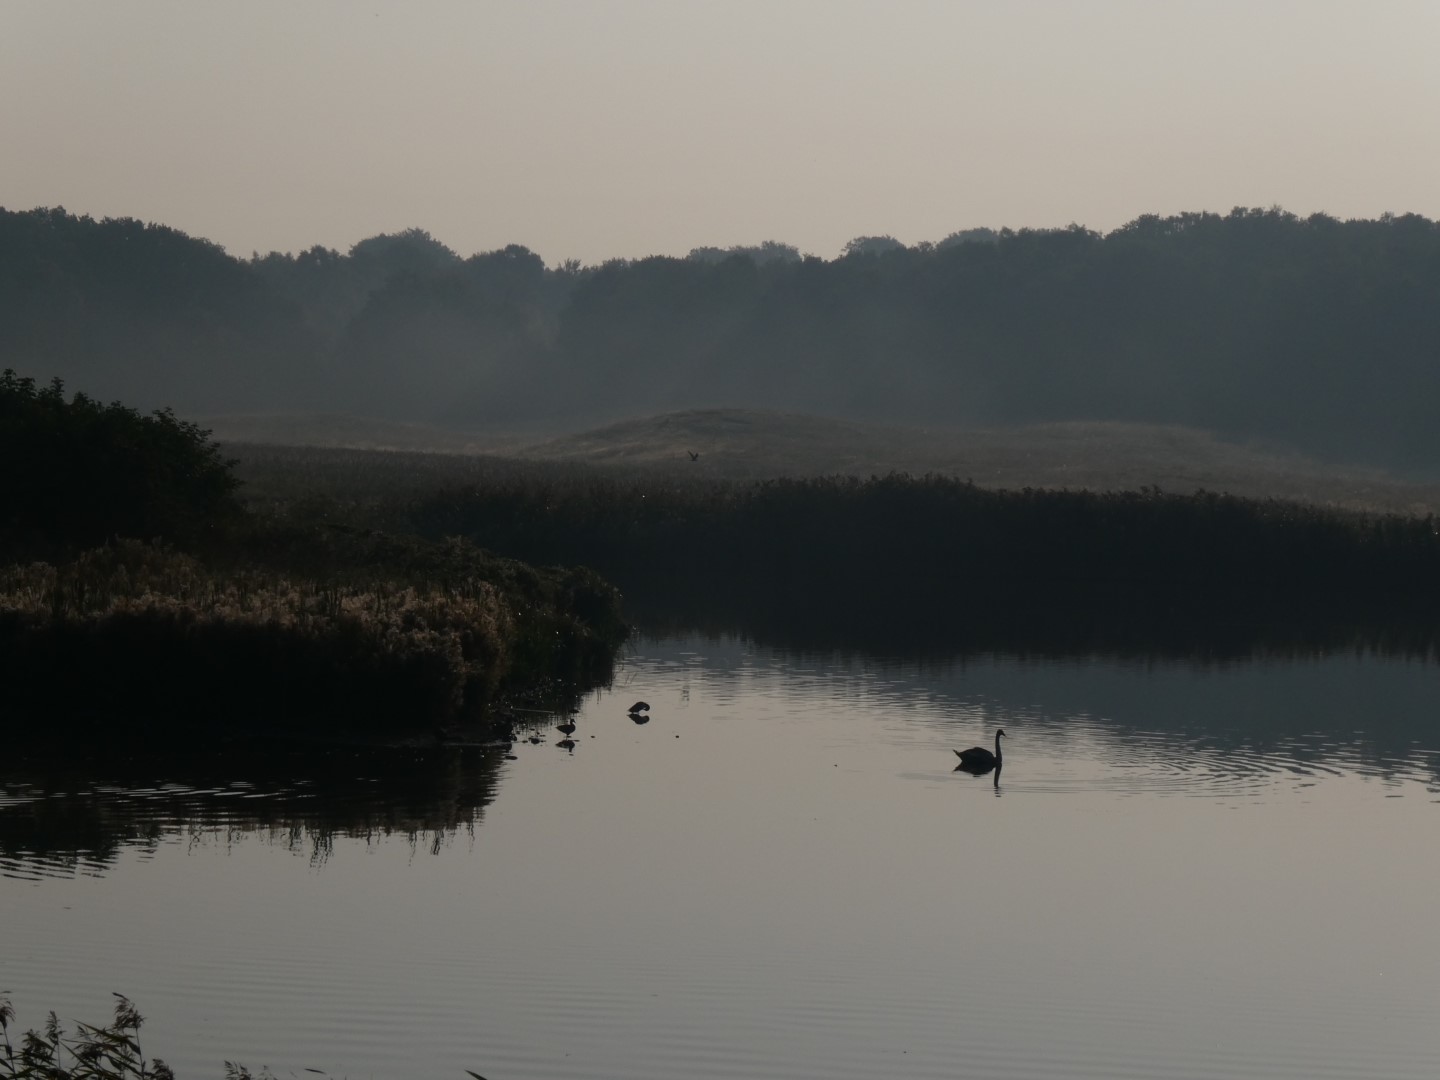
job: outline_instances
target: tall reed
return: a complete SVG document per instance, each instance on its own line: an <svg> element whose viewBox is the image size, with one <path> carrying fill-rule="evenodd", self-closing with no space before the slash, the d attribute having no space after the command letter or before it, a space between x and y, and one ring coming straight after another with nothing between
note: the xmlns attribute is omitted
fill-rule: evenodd
<svg viewBox="0 0 1440 1080"><path fill-rule="evenodd" d="M240 721L250 728L296 727L320 730L406 730L481 718L499 691L564 673L564 663L603 667L618 643L591 628L572 602L587 595L579 585L570 585L571 611L474 574L411 582L403 574L310 578L243 566L217 570L188 555L133 541L119 541L60 564L38 563L0 567L0 638L9 707L64 722L120 715L142 731ZM565 593L563 574L551 592Z"/></svg>

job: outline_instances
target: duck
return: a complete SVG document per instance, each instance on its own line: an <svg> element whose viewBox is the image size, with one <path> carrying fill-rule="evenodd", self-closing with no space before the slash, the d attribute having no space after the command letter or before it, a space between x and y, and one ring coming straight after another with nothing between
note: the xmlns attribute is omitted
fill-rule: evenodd
<svg viewBox="0 0 1440 1080"><path fill-rule="evenodd" d="M960 758L961 766L969 770L978 770L987 771L993 768L999 768L1002 762L1001 738L1007 736L1002 727L996 731L994 754L982 747L975 747L961 751L956 749L954 753Z"/></svg>

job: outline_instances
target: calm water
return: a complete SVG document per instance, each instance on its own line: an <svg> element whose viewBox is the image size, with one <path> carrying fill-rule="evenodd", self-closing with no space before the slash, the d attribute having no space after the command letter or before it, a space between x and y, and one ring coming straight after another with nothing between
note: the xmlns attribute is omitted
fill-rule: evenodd
<svg viewBox="0 0 1440 1080"><path fill-rule="evenodd" d="M12 991L24 1025L49 1008L86 1021L108 1016L112 989L130 994L149 1018L143 1044L188 1076L220 1076L222 1060L356 1077L621 1078L730 1077L1434 1077L1440 1074L1440 961L1434 932L1440 861L1440 671L1418 663L1350 657L1216 667L997 659L925 666L781 655L731 642L642 643L608 692L587 702L570 740L547 719L516 750L333 751L325 755L110 761L97 773L41 772L11 760L0 767L0 988ZM990 744L997 724L1009 732L1001 778L957 773L951 748ZM637 726L624 710L637 696L651 702L653 719Z"/></svg>

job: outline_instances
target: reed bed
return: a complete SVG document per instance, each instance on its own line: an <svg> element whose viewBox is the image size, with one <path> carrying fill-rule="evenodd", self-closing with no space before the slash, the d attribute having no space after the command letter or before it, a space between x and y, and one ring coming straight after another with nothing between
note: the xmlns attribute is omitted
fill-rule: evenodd
<svg viewBox="0 0 1440 1080"><path fill-rule="evenodd" d="M1433 517L1367 513L1209 493L1173 494L1150 488L1135 492L995 491L950 478L891 476L862 480L838 477L701 487L638 479L458 488L418 498L409 505L410 526L421 535L459 535L506 556L542 562L585 562L626 591L632 617L650 628L679 623L731 627L819 643L1054 651L1153 647L1163 641L1188 650L1204 639L1275 641L1338 641L1396 635L1430 650L1440 623L1440 528Z"/></svg>
<svg viewBox="0 0 1440 1080"><path fill-rule="evenodd" d="M0 649L4 650L9 706L66 723L123 715L127 728L145 731L185 724L243 723L248 730L275 728L372 731L424 728L481 718L500 692L555 676L579 665L602 666L618 642L604 638L575 611L575 588L566 593L562 576L529 571L532 586L549 584L548 596L503 586L474 574L427 581L372 572L371 580L307 579L256 567L213 568L188 555L133 541L121 541L58 564L39 562L0 568Z"/></svg>
<svg viewBox="0 0 1440 1080"><path fill-rule="evenodd" d="M112 1021L104 1026L75 1021L73 1030L67 1030L52 1010L42 1026L20 1034L18 1048L9 1033L16 1014L8 992L0 991L0 1080L175 1080L174 1072L161 1058L147 1058L141 1047L139 1034L145 1020L131 1000L117 992ZM222 1074L225 1080L277 1080L269 1066L255 1072L240 1062L224 1061ZM478 1072L464 1070L473 1080L485 1080ZM325 1077L323 1070L307 1068L307 1072Z"/></svg>
<svg viewBox="0 0 1440 1080"><path fill-rule="evenodd" d="M1428 514L1366 511L1205 491L994 489L944 475L829 476L750 482L705 477L694 471L347 451L244 447L238 468L255 486L248 494L272 521L333 522L428 538L461 537L499 555L538 564L584 564L625 590L627 616L653 633L696 628L750 634L774 643L948 652L995 649L1057 653L1103 651L1243 654L1256 648L1279 651L1376 647L1430 655L1440 632L1440 523Z"/></svg>
<svg viewBox="0 0 1440 1080"><path fill-rule="evenodd" d="M52 1010L41 1029L32 1029L23 1033L18 1049L10 1039L9 1028L16 1016L9 995L0 991L0 1077L4 1080L174 1080L174 1074L162 1059L146 1059L140 1046L139 1032L144 1020L132 1002L122 994L115 994L114 1016L111 1024L100 1026L77 1022L73 1031L66 1031ZM227 1062L227 1078L232 1066Z"/></svg>

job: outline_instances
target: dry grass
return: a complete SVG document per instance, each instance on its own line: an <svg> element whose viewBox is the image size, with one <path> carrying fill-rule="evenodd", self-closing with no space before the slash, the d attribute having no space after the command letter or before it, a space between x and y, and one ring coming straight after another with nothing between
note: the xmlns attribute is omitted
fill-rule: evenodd
<svg viewBox="0 0 1440 1080"><path fill-rule="evenodd" d="M323 413L206 414L196 417L198 424L211 431L214 438L221 442L359 449L417 451L456 454L506 453L515 450L534 440L514 435L495 435L450 430L427 425Z"/></svg>
<svg viewBox="0 0 1440 1080"><path fill-rule="evenodd" d="M521 475L556 476L555 470L621 471L662 476L668 481L730 481L835 475L934 474L969 479L983 488L1119 491L1153 488L1184 494L1203 489L1253 498L1277 498L1336 508L1422 514L1440 511L1440 485L1409 482L1377 469L1326 464L1280 448L1238 443L1196 429L1121 423L1064 423L988 429L905 428L754 410L714 409L639 418L586 432L541 441L329 417L279 417L269 424L210 418L240 462L238 474L249 482L251 498L263 498L282 472L288 487L297 467L308 471L319 489L374 493L385 488L484 484ZM280 450L281 444L325 449Z"/></svg>
<svg viewBox="0 0 1440 1080"><path fill-rule="evenodd" d="M58 567L44 562L0 568L0 612L30 616L42 621L102 619L114 615L182 616L198 625L220 622L320 633L337 624L355 624L389 651L459 649L462 655L494 654L514 626L496 587L485 581L470 582L462 591L379 585L367 587L299 581L263 572L239 570L213 574L192 557L128 540L113 546L84 552L74 561Z"/></svg>
<svg viewBox="0 0 1440 1080"><path fill-rule="evenodd" d="M238 713L257 723L302 722L316 727L399 728L446 723L484 707L515 663L516 616L495 584L478 580L441 587L322 583L251 570L212 571L188 556L131 542L86 552L64 565L37 563L0 568L0 638L11 662L9 698L13 704L83 713L93 708L173 722L176 711L232 719ZM64 686L64 671L87 671L86 686Z"/></svg>
<svg viewBox="0 0 1440 1080"><path fill-rule="evenodd" d="M518 455L531 460L654 467L725 479L755 479L833 475L933 474L968 479L983 488L1129 491L1152 488L1186 494L1202 489L1249 497L1286 499L1342 508L1425 514L1440 508L1440 486L1405 483L1379 470L1327 465L1285 450L1231 442L1201 430L1155 425L1076 422L979 429L887 427L787 414L737 410L707 410L642 419L526 447Z"/></svg>

